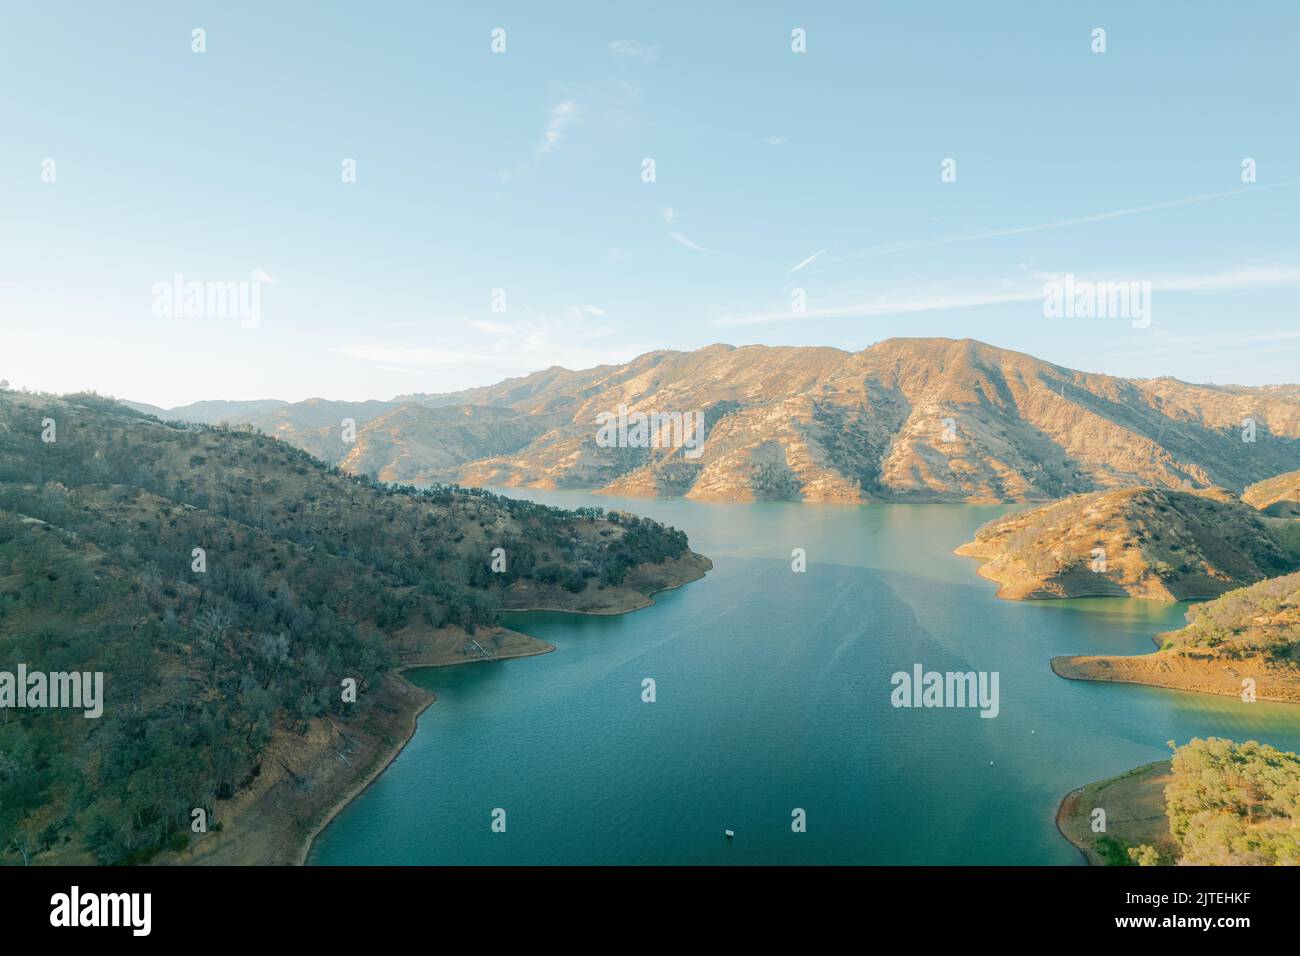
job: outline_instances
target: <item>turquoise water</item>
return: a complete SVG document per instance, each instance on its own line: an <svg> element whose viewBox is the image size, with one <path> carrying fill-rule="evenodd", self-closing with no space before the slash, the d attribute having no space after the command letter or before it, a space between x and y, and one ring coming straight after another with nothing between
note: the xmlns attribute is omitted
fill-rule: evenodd
<svg viewBox="0 0 1300 956"><path fill-rule="evenodd" d="M1006 508L938 505L823 506L789 503L710 505L680 500L620 500L575 493L528 492L524 496L554 504L623 507L681 527L716 566L703 580L657 596L655 606L616 618L534 613L511 615L508 624L557 645L556 652L536 658L408 672L411 679L439 695L410 743L387 771L325 830L310 857L318 864L1078 864L1081 857L1054 829L1055 807L1070 788L1167 756L1166 741L1209 735L1256 739L1300 751L1300 707L1059 679L1047 665L1052 656L1076 653L1148 653L1153 633L1180 626L1185 607L1117 598L1029 603L999 601L972 561L951 554L978 526ZM895 709L890 705L891 675L918 662L930 669L1000 672L1000 715L982 720L973 709ZM791 549L807 550L807 573L791 573ZM792 809L806 810L807 832L791 832ZM506 833L490 830L493 809L506 810ZM657 702L642 702L642 679L656 681Z"/></svg>

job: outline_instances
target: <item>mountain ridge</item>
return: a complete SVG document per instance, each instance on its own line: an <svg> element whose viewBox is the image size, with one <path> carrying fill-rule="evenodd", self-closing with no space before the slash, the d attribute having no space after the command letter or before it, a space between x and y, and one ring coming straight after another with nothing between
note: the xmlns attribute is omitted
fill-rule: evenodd
<svg viewBox="0 0 1300 956"><path fill-rule="evenodd" d="M409 393L387 402L331 403L316 400L259 411L234 409L232 415L344 468L382 480L588 490L630 496L677 495L704 500L788 499L859 504L872 500L1000 502L1038 501L1134 484L1199 490L1219 486L1240 495L1247 486L1300 467L1300 386L1197 385L1167 376L1138 379L1083 372L971 339L887 339L857 352L822 346L711 345L694 351L656 350L622 363L575 371L556 366L486 386L445 393ZM691 461L680 447L600 447L596 417L624 406L635 411L704 415L704 454ZM471 433L439 411L452 407L497 408L496 432ZM343 439L342 418L355 419L359 449ZM370 427L401 409L401 428Z"/></svg>

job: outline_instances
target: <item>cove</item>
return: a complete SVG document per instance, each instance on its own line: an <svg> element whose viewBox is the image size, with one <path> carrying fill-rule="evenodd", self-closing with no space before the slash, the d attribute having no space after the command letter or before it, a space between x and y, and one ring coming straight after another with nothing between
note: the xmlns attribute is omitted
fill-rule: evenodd
<svg viewBox="0 0 1300 956"><path fill-rule="evenodd" d="M1150 653L1152 634L1180 626L1186 606L1108 597L1034 603L999 601L972 561L951 554L980 524L1010 509L1004 507L880 504L858 507L790 503L706 504L677 499L621 499L575 492L498 489L508 494L566 507L620 508L680 527L715 567L704 579L656 596L655 606L612 618L536 612L509 616L507 624L556 645L555 652L534 658L408 672L409 679L438 694L406 748L385 772L324 830L308 858L311 864L1080 864L1083 859L1055 830L1055 809L1068 790L1168 755L1165 741L1217 734L1300 751L1300 707L1123 685L1064 681L1047 664L1057 654ZM937 672L999 672L1000 712L990 720L960 708L895 708L890 676L917 663ZM807 551L807 572L791 572L793 548ZM509 814L506 833L490 830L495 807ZM643 679L654 678L656 702L642 702ZM806 811L806 833L791 828L795 809Z"/></svg>

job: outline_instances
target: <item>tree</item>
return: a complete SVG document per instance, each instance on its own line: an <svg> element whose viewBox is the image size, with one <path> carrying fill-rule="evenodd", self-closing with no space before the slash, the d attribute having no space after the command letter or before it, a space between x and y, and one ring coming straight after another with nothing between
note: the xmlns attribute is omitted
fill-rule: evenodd
<svg viewBox="0 0 1300 956"><path fill-rule="evenodd" d="M1184 849L1180 863L1191 865L1300 865L1300 757L1254 741L1240 743L1213 737L1204 740L1196 738L1175 751L1172 763L1174 779L1166 788L1166 810L1172 833Z"/></svg>
<svg viewBox="0 0 1300 956"><path fill-rule="evenodd" d="M1160 853L1152 846L1145 843L1135 847L1128 848L1128 858L1139 866L1158 866L1160 862Z"/></svg>

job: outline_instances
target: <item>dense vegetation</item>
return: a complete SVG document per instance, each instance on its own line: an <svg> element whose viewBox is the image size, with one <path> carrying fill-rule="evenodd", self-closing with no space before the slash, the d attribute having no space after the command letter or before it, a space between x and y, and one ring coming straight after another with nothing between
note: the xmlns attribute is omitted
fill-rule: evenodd
<svg viewBox="0 0 1300 956"><path fill-rule="evenodd" d="M1093 847L1105 866L1158 865L1161 861L1158 851L1149 845L1132 846L1123 837L1101 836L1095 842Z"/></svg>
<svg viewBox="0 0 1300 956"><path fill-rule="evenodd" d="M1219 656L1242 658L1262 655L1274 662L1300 667L1300 573L1293 573L1232 591L1208 603L1193 605L1188 612L1188 626L1170 636L1171 641L1179 646L1213 648Z"/></svg>
<svg viewBox="0 0 1300 956"><path fill-rule="evenodd" d="M1176 749L1172 762L1174 780L1166 787L1167 811L1172 833L1184 849L1180 863L1199 865L1300 865L1300 757L1251 740L1240 744L1218 738L1196 739Z"/></svg>
<svg viewBox="0 0 1300 956"><path fill-rule="evenodd" d="M1090 848L1104 866L1208 865L1300 865L1300 756L1252 740L1241 743L1212 737L1207 739L1194 738L1182 747L1171 742L1173 759L1140 767L1122 776L1085 787L1091 798L1076 806L1104 805L1114 812L1115 830L1101 836L1089 832L1088 820L1076 812L1070 819L1073 843Z"/></svg>
<svg viewBox="0 0 1300 956"><path fill-rule="evenodd" d="M344 474L277 440L249 431L159 421L94 394L59 397L0 393L0 669L104 671L106 704L98 721L67 710L0 709L0 855L12 862L62 861L140 862L187 841L192 808L208 809L256 779L271 735L304 732L315 719L358 720L370 705L366 693L396 663L387 638L405 628L492 627L513 583L523 580L572 591L621 583L631 567L684 554L686 535L654 522L592 508L572 512L453 486L392 487ZM363 690L355 704L343 702L339 685L349 677ZM506 570L490 570L494 548L504 548ZM44 418L55 421L55 442L41 441Z"/></svg>

